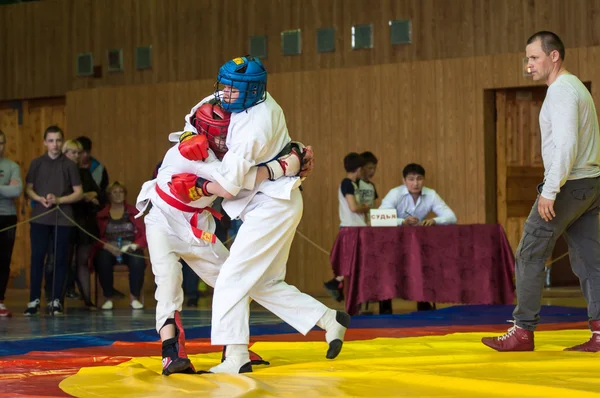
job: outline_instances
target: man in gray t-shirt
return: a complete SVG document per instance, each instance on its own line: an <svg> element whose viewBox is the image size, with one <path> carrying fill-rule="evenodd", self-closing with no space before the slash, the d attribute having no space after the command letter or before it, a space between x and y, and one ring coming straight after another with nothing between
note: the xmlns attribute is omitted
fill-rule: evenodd
<svg viewBox="0 0 600 398"><path fill-rule="evenodd" d="M19 165L8 159L4 158L4 153L6 142L6 135L0 130L0 230L13 226L17 223L16 209L14 202L17 197L19 197L22 191L22 184ZM16 228L12 228L0 233L0 317L9 317L11 314L4 304L5 295L8 282L10 275L10 266L16 233Z"/></svg>
<svg viewBox="0 0 600 398"><path fill-rule="evenodd" d="M482 343L496 351L531 351L535 350L534 333L540 321L545 264L552 253L558 238L564 236L568 244L571 267L579 279L583 295L586 300L591 338L586 342L567 348L566 351L600 352L600 124L592 95L579 78L567 71L564 66L565 45L554 32L540 31L529 37L526 48L527 66L534 80L546 83L548 88L539 116L542 157L544 168L544 180L538 187L538 196L523 226L523 232L515 257L515 271L517 304L513 312L514 324L503 336L482 338Z"/></svg>
<svg viewBox="0 0 600 398"><path fill-rule="evenodd" d="M72 218L72 210L70 204L79 201L83 196L83 192L77 165L62 154L63 134L61 129L56 126L49 126L44 133L44 144L47 148L47 153L33 160L26 177L26 193L34 202L32 217L39 216L58 205L65 214ZM40 306L41 287L44 271L44 261L47 254L50 240L56 230L55 243L56 251L54 255L55 267L54 281L51 300L48 304L49 312L56 314L62 314L62 305L60 301L65 280L68 260L68 253L71 222L58 210L30 221L31 256L30 291L30 301L23 315L29 316L37 314Z"/></svg>

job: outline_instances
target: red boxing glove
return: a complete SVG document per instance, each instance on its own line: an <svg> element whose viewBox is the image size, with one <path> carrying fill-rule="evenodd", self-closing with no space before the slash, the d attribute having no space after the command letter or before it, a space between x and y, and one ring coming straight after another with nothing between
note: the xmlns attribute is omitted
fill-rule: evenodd
<svg viewBox="0 0 600 398"><path fill-rule="evenodd" d="M180 141L178 148L181 154L187 159L193 161L204 161L208 156L208 152L209 144L207 138L204 134L195 134L191 132L184 132L180 137Z"/></svg>
<svg viewBox="0 0 600 398"><path fill-rule="evenodd" d="M168 183L170 190L171 194L176 198L184 203L188 203L199 199L203 196L201 192L198 191L196 185L196 181L198 177L194 174L188 173L181 173L179 174L174 174L171 178L171 182Z"/></svg>

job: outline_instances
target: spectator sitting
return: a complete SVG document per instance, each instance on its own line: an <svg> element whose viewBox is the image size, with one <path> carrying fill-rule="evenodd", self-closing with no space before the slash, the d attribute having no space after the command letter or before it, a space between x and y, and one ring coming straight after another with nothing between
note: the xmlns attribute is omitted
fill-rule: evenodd
<svg viewBox="0 0 600 398"><path fill-rule="evenodd" d="M113 282L113 267L122 257L122 263L126 264L129 268L130 304L133 309L140 309L144 307L140 301L144 279L145 258L134 256L129 254L143 255L143 248L147 247L144 221L140 218L133 218L137 213L136 208L125 201L127 192L126 187L118 182L114 182L107 189L109 204L97 214L99 237L103 242L108 243L99 248L94 257L95 268L106 299L101 309L109 310L113 308L112 299L114 295ZM121 251L117 250L120 241Z"/></svg>
<svg viewBox="0 0 600 398"><path fill-rule="evenodd" d="M383 200L380 209L397 209L398 225L403 225L412 226L419 225L426 226L455 224L457 221L455 214L443 200L435 190L428 188L424 186L425 174L424 168L420 165L412 163L406 166L403 170L403 180L404 184L390 190ZM417 307L418 310L425 310L434 309L434 306L426 302L418 302ZM436 214L436 218L426 219L426 216L432 212ZM391 310L391 300L389 303L389 310Z"/></svg>
<svg viewBox="0 0 600 398"><path fill-rule="evenodd" d="M380 209L397 209L398 225L422 225L426 226L455 224L457 220L454 213L434 190L424 186L425 175L425 171L422 166L413 163L406 166L403 170L403 179L404 185L391 189L382 201ZM431 212L436 214L436 218L424 219Z"/></svg>

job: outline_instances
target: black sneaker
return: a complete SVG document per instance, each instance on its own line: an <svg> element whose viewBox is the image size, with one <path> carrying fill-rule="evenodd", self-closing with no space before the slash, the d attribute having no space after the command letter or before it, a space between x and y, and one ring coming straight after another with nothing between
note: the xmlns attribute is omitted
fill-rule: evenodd
<svg viewBox="0 0 600 398"><path fill-rule="evenodd" d="M48 313L51 315L62 315L63 313L63 307L61 304L59 299L55 299L54 301L49 303L48 306Z"/></svg>
<svg viewBox="0 0 600 398"><path fill-rule="evenodd" d="M39 312L40 305L40 301L41 300L37 299L33 301L28 303L27 306L26 310L24 312L24 316L30 316L37 315Z"/></svg>
<svg viewBox="0 0 600 398"><path fill-rule="evenodd" d="M174 373L185 373L196 374L196 370L185 352L185 333L182 326L179 312L175 312L174 318L167 320L166 324L174 324L175 328L175 337L166 340L162 342L162 353L163 375L167 376Z"/></svg>
<svg viewBox="0 0 600 398"><path fill-rule="evenodd" d="M333 279L329 281L324 283L324 286L328 292L336 301L340 302L344 300L343 287L343 282L333 278Z"/></svg>

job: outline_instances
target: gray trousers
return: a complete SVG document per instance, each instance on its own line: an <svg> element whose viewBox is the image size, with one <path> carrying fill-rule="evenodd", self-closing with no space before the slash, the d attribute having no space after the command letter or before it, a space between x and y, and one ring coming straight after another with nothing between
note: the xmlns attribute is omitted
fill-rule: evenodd
<svg viewBox="0 0 600 398"><path fill-rule="evenodd" d="M544 221L540 216L537 209L538 199L535 203L526 221L523 234L516 255L516 288L518 303L513 313L517 325L527 330L534 331L539 321L544 282L544 271L545 261L549 258L560 235L564 234L568 244L570 261L574 274L579 278L581 288L588 305L588 315L590 320L600 320L600 177L567 181L557 196L554 204L555 218L548 222ZM537 191L541 192L541 184Z"/></svg>

